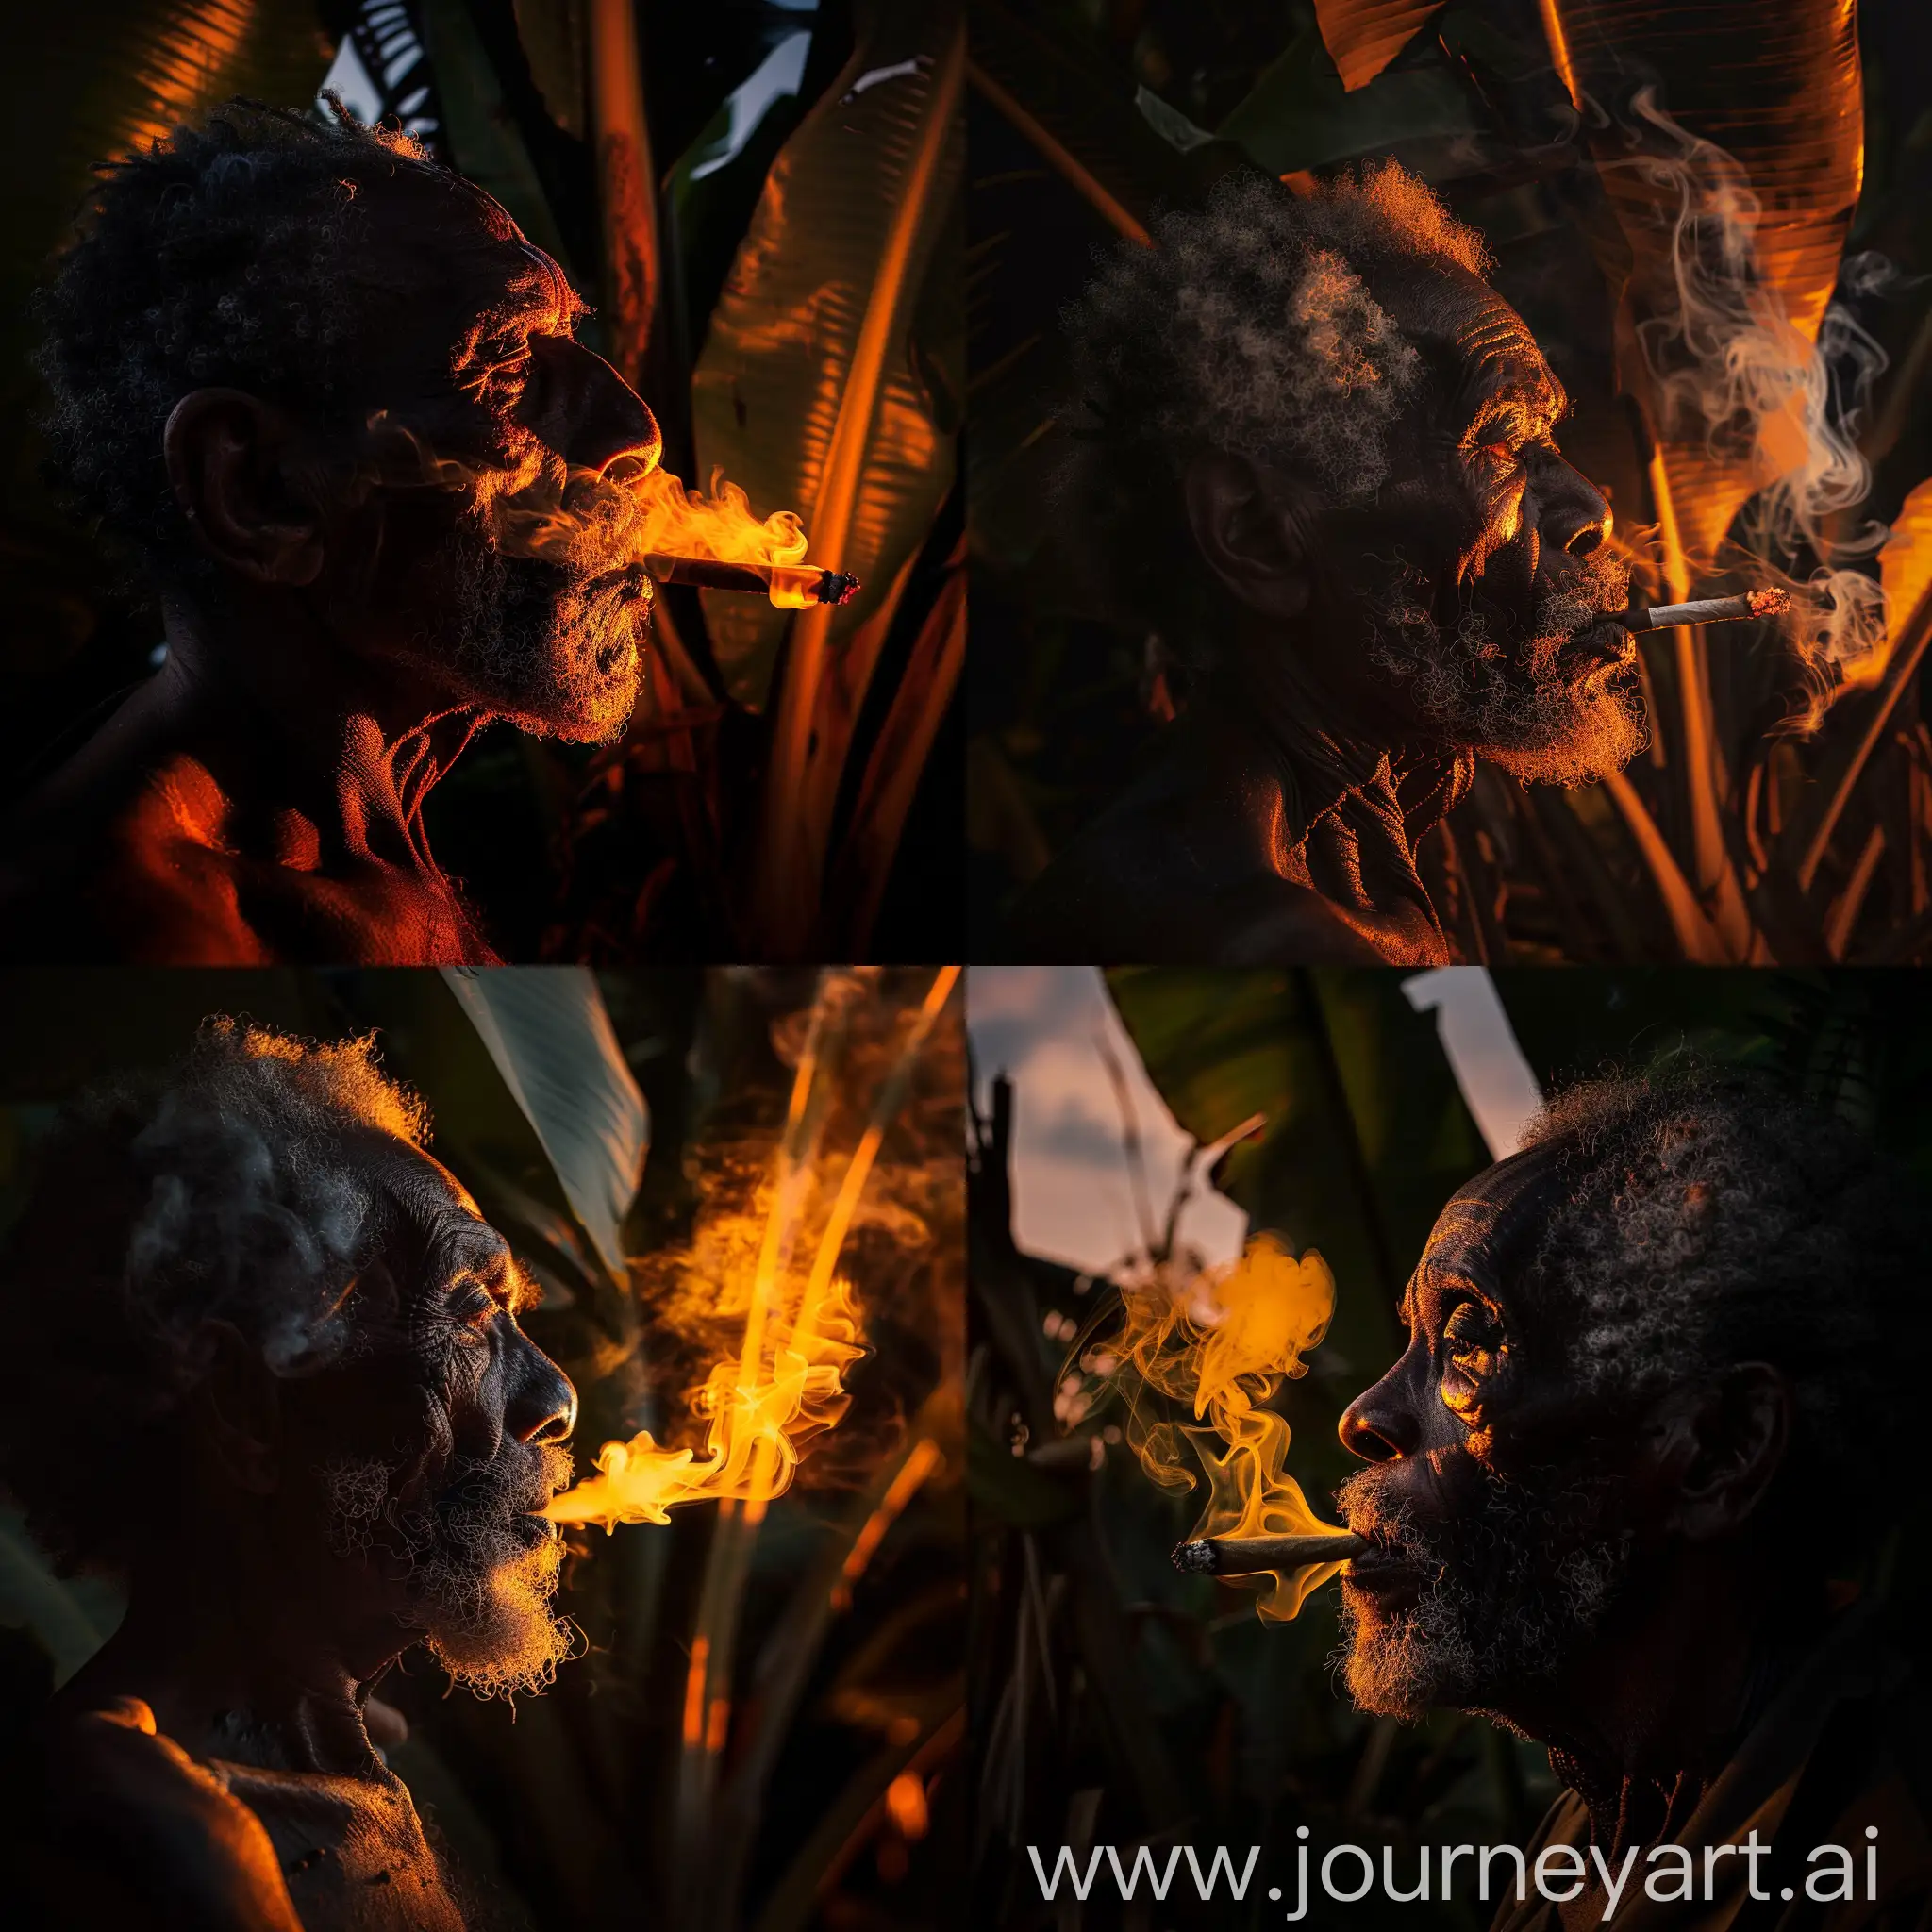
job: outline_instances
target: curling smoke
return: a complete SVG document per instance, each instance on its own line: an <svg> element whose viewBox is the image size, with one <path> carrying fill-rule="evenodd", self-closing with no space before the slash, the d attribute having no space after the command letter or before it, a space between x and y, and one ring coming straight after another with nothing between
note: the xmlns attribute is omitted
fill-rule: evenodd
<svg viewBox="0 0 1932 1932"><path fill-rule="evenodd" d="M1644 369L1655 428L1664 442L1701 447L1721 477L1750 495L1732 531L1698 525L1694 503L1679 508L1679 525L1690 561L1707 568L1734 568L1793 592L1788 633L1811 688L1802 727L1817 725L1838 682L1866 682L1878 674L1887 629L1886 596L1875 577L1851 565L1878 552L1888 532L1876 520L1840 527L1870 490L1871 469L1856 441L1858 420L1889 358L1874 338L1839 303L1825 309L1815 343L1794 321L1760 258L1761 204L1735 158L1662 113L1648 88L1636 94L1632 108L1667 146L1607 167L1632 171L1671 212L1669 248L1634 334ZM1854 293L1878 285L1880 262L1868 255L1846 264Z"/></svg>
<svg viewBox="0 0 1932 1932"><path fill-rule="evenodd" d="M691 1398L693 1407L708 1421L703 1454L662 1446L645 1430L627 1442L608 1441L597 1456L598 1472L550 1503L544 1513L562 1523L667 1523L673 1507L705 1501L769 1502L789 1489L805 1444L840 1422L850 1403L843 1377L850 1365L864 1356L858 1307L848 1283L834 1278L823 1298L794 1307L790 1332L766 1351L754 1342L743 1358L719 1361Z"/></svg>
<svg viewBox="0 0 1932 1932"><path fill-rule="evenodd" d="M1229 1268L1202 1274L1179 1296L1162 1276L1123 1289L1124 1325L1107 1350L1115 1357L1110 1377L1125 1407L1125 1436L1147 1476L1165 1488L1194 1489L1196 1462L1208 1484L1208 1499L1189 1538L1340 1534L1315 1514L1284 1465L1291 1432L1285 1419L1264 1406L1284 1381L1306 1374L1306 1356L1322 1339L1334 1309L1334 1277L1313 1250L1297 1260L1274 1236L1263 1234ZM1295 1616L1306 1594L1341 1568L1340 1562L1254 1575L1265 1593L1257 1607L1266 1620L1285 1621ZM1150 1412L1147 1390L1190 1408L1199 1426L1170 1423Z"/></svg>
<svg viewBox="0 0 1932 1932"><path fill-rule="evenodd" d="M371 432L406 451L416 480L433 487L469 492L499 548L509 556L538 558L590 576L638 566L652 554L765 567L798 565L808 554L808 540L799 516L787 509L758 518L744 491L713 469L708 494L688 488L678 477L643 459L619 460L602 471L567 463L531 437L504 463L477 464L437 452L412 431L378 412L370 422ZM814 599L780 579L773 584L771 599L783 608L806 608Z"/></svg>

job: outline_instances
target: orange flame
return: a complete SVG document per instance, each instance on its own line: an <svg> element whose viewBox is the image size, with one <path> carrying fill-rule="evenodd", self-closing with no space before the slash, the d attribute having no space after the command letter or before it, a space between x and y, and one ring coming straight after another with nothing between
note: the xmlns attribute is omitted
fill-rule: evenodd
<svg viewBox="0 0 1932 1932"><path fill-rule="evenodd" d="M810 545L800 518L789 509L757 517L745 491L713 468L708 496L642 457L620 458L606 470L565 464L533 438L525 438L511 459L482 465L437 451L412 429L378 409L367 421L372 439L401 460L406 480L471 493L504 551L598 572L619 570L654 553L771 570L770 599L780 608L805 608L812 605L819 571L797 571Z"/></svg>
<svg viewBox="0 0 1932 1932"><path fill-rule="evenodd" d="M1208 1483L1207 1502L1190 1537L1335 1533L1338 1527L1318 1518L1284 1465L1291 1433L1286 1419L1263 1407L1285 1380L1306 1374L1306 1357L1323 1339L1334 1307L1334 1278L1320 1255L1311 1250L1298 1260L1273 1234L1252 1238L1241 1258L1224 1270L1207 1272L1177 1296L1162 1277L1124 1289L1124 1325L1106 1351L1118 1358L1109 1373L1126 1406L1125 1436L1148 1477L1166 1488L1193 1489L1199 1480L1190 1463L1196 1461ZM1266 1590L1257 1608L1266 1621L1286 1621L1295 1616L1306 1595L1342 1567L1335 1563L1261 1574L1253 1580ZM1150 1416L1141 1397L1146 1389L1190 1407L1200 1426L1178 1424Z"/></svg>
<svg viewBox="0 0 1932 1932"><path fill-rule="evenodd" d="M665 1447L645 1430L627 1442L607 1442L596 1458L599 1472L553 1500L545 1512L553 1521L666 1524L670 1508L695 1502L744 1503L748 1524L791 1486L804 1444L836 1424L849 1407L844 1372L865 1353L853 1288L834 1272L890 1124L903 1099L911 1071L959 975L958 966L937 971L843 1173L816 1244L802 1241L804 1201L816 1183L814 1088L826 1032L858 984L842 974L826 974L798 1058L774 1174L765 1184L763 1211L724 1214L706 1233L705 1292L718 1302L731 1286L749 1286L742 1341L736 1355L717 1361L691 1399L708 1422L704 1453ZM701 1682L704 1669L694 1652L692 1671Z"/></svg>
<svg viewBox="0 0 1932 1932"><path fill-rule="evenodd" d="M848 1283L837 1278L811 1307L801 1294L787 1334L766 1349L716 1364L692 1398L696 1410L709 1418L702 1460L695 1450L664 1448L645 1430L627 1442L607 1442L596 1457L599 1472L553 1500L544 1513L564 1523L668 1523L671 1508L689 1503L731 1499L762 1506L789 1489L804 1443L837 1424L850 1403L842 1379L849 1365L864 1356L858 1310Z"/></svg>
<svg viewBox="0 0 1932 1932"><path fill-rule="evenodd" d="M519 554L575 563L591 551L605 568L617 569L656 553L772 569L770 599L778 608L804 608L812 604L818 571L793 572L808 550L808 539L796 513L781 509L761 520L753 513L746 492L714 469L708 494L688 488L673 474L655 468L616 476L574 470L559 494L547 490L540 478L499 499L494 515L500 541Z"/></svg>

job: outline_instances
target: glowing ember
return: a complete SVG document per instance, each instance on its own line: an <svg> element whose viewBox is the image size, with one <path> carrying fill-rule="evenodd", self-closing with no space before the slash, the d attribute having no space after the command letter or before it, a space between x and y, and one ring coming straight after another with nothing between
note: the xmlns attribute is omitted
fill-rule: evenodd
<svg viewBox="0 0 1932 1932"><path fill-rule="evenodd" d="M842 603L859 586L819 565L803 565L809 542L799 516L787 509L758 518L744 491L713 469L708 495L643 458L620 458L606 469L558 466L550 452L532 441L507 462L480 465L440 451L383 410L370 416L368 430L396 479L470 492L507 553L545 559L572 569L611 573L632 566L662 578L763 591L778 608L804 608L815 603ZM736 565L756 574L749 582L704 569Z"/></svg>
<svg viewBox="0 0 1932 1932"><path fill-rule="evenodd" d="M1223 1274L1204 1276L1185 1298L1172 1294L1162 1280L1124 1290L1124 1326L1108 1350L1119 1357L1111 1376L1127 1403L1126 1437L1149 1477L1167 1488L1194 1488L1198 1479L1189 1464L1196 1457L1208 1482L1208 1500L1189 1539L1342 1534L1315 1514L1284 1465L1291 1433L1285 1419L1263 1407L1284 1380L1306 1374L1306 1355L1320 1342L1333 1312L1335 1282L1321 1256L1311 1251L1298 1260L1271 1235L1252 1239L1243 1257ZM1255 1575L1266 1591L1257 1607L1264 1619L1283 1621L1294 1617L1308 1591L1340 1571L1340 1560ZM1189 1406L1203 1427L1178 1425L1151 1418L1141 1401L1143 1387Z"/></svg>
<svg viewBox="0 0 1932 1932"><path fill-rule="evenodd" d="M638 562L654 575L669 577L679 564L741 565L758 573L771 602L781 608L803 608L817 601L823 569L801 567L809 543L798 516L785 509L760 520L753 513L746 493L714 470L708 495L688 489L677 476L655 468L642 475L574 478L559 504L507 500L499 514L516 547L535 557L558 552L571 560L580 556L586 538L607 551L611 568Z"/></svg>

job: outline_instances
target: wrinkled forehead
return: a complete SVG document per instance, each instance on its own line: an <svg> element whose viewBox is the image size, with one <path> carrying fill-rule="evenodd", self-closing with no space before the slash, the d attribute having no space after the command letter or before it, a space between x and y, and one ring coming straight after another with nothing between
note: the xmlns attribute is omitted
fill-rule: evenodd
<svg viewBox="0 0 1932 1932"><path fill-rule="evenodd" d="M455 1175L426 1153L389 1135L371 1132L356 1145L358 1166L373 1198L375 1224L371 1230L376 1247L401 1284L424 1291L463 1273L491 1274L509 1263L508 1243L483 1217L473 1197Z"/></svg>
<svg viewBox="0 0 1932 1932"><path fill-rule="evenodd" d="M1567 408L1567 396L1521 314L1490 285L1461 266L1432 261L1385 269L1370 276L1373 290L1435 375L1437 391L1461 414L1474 415L1481 405L1507 395L1517 397L1552 421Z"/></svg>
<svg viewBox="0 0 1932 1932"><path fill-rule="evenodd" d="M1560 1141L1542 1143L1498 1162L1464 1185L1442 1208L1432 1230L1410 1289L1464 1282L1505 1306L1522 1306L1524 1271L1535 1256L1543 1228L1566 1187L1561 1164L1566 1146Z"/></svg>

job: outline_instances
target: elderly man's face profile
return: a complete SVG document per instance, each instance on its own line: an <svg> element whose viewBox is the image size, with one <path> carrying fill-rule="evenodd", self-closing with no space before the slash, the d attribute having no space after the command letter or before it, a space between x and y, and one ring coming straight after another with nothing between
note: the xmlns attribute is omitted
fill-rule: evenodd
<svg viewBox="0 0 1932 1932"><path fill-rule="evenodd" d="M1349 1526L1374 1544L1342 1574L1347 1684L1357 1704L1370 1710L1415 1719L1435 1704L1508 1713L1512 1691L1558 1669L1596 1626L1625 1572L1626 1546L1618 1477L1619 1444L1565 1368L1552 1316L1516 1292L1498 1243L1521 1174L1500 1167L1475 1178L1445 1207L1401 1304L1409 1343L1399 1360L1343 1413L1342 1441L1371 1465L1347 1478L1337 1494Z"/></svg>
<svg viewBox="0 0 1932 1932"><path fill-rule="evenodd" d="M551 1611L562 1552L555 1526L537 1513L569 1481L576 1399L568 1380L517 1326L531 1291L502 1237L482 1219L461 1187L432 1158L403 1143L372 1133L357 1152L379 1202L380 1243L347 1291L348 1340L335 1367L284 1383L286 1498L293 1562L313 1568L350 1615L421 1637L457 1679L482 1692L541 1686L565 1653L569 1635Z"/></svg>
<svg viewBox="0 0 1932 1932"><path fill-rule="evenodd" d="M372 292L358 319L353 348L381 483L336 504L324 533L324 566L316 584L335 632L353 652L384 659L452 703L472 705L539 733L597 742L620 736L640 694L650 588L639 568L554 548L539 558L504 542L507 516L531 489L593 488L655 469L662 444L651 411L610 365L574 339L584 309L557 262L526 240L502 208L468 185L405 177L371 195Z"/></svg>
<svg viewBox="0 0 1932 1932"><path fill-rule="evenodd" d="M1579 784L1621 768L1645 741L1634 637L1606 615L1627 607L1628 570L1608 541L1611 512L1599 492L1561 457L1555 432L1568 400L1521 317L1474 273L1430 260L1371 275L1369 290L1420 356L1422 375L1388 430L1388 475L1368 502L1315 510L1302 567L1323 654L1320 672L1355 718L1395 741L1463 747L1525 778ZM1203 547L1239 598L1284 616L1277 584L1257 590L1211 534Z"/></svg>

